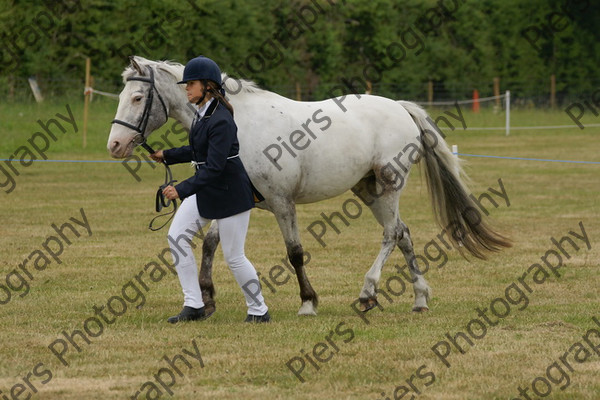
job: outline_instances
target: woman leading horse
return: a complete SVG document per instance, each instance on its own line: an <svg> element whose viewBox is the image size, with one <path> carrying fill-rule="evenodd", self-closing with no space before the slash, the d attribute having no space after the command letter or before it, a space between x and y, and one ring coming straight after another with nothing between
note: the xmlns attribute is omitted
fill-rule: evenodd
<svg viewBox="0 0 600 400"><path fill-rule="evenodd" d="M177 84L186 84L187 99L198 107L191 127L188 146L158 151L151 155L152 160L169 164L191 162L195 169L195 175L174 186L170 185L163 189L163 195L170 200L183 199L169 229L168 238L184 297L184 307L180 313L168 319L171 323L204 319L210 316L205 310L200 286L197 278L198 269L191 245L191 241L197 232L213 220L217 221L220 239L225 259L245 297L248 313L245 322L268 322L270 317L260 289L256 290L258 279L255 268L245 255L244 248L251 210L254 206L251 183L239 155L239 143L237 137L237 127L233 119L233 108L223 95L220 69L214 61L201 55L189 61L185 67L182 81Z"/></svg>

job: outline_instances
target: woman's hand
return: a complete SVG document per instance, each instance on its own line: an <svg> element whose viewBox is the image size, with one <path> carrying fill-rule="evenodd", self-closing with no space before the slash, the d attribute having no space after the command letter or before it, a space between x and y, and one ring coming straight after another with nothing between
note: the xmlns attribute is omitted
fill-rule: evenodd
<svg viewBox="0 0 600 400"><path fill-rule="evenodd" d="M164 161L163 152L164 151L160 150L152 154L150 154L150 158L155 161L159 163L163 163Z"/></svg>
<svg viewBox="0 0 600 400"><path fill-rule="evenodd" d="M168 185L170 186L165 187L162 192L165 197L170 200L174 200L179 198L179 196L176 189L172 185Z"/></svg>

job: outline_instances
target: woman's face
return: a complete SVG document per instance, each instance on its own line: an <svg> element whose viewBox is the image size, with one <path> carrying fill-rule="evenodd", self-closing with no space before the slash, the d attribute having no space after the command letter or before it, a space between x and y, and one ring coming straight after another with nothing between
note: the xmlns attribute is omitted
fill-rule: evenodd
<svg viewBox="0 0 600 400"><path fill-rule="evenodd" d="M198 80L195 80L186 82L186 89L188 101L195 104L202 98L204 91L204 85Z"/></svg>

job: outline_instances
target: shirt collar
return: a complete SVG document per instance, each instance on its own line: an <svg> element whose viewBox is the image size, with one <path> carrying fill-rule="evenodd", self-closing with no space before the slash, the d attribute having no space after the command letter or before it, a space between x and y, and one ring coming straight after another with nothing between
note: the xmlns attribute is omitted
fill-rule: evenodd
<svg viewBox="0 0 600 400"><path fill-rule="evenodd" d="M197 114L198 118L203 118L210 104L216 99L212 98L205 103L202 106L198 107L196 114Z"/></svg>

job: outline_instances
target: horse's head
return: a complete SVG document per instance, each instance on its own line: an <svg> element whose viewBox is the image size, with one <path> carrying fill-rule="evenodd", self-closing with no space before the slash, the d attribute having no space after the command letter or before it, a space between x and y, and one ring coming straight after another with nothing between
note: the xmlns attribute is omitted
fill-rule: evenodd
<svg viewBox="0 0 600 400"><path fill-rule="evenodd" d="M167 122L169 115L169 99L167 85L177 90L175 83L177 78L171 75L168 83L158 81L165 79L161 77L170 74L161 74L158 80L160 68L156 68L156 64L140 57L131 56L130 59L131 63L122 74L124 79L125 86L119 96L119 103L107 143L107 148L111 156L115 158L125 158L132 154L134 147L144 142L151 133Z"/></svg>
<svg viewBox="0 0 600 400"><path fill-rule="evenodd" d="M184 66L180 64L162 61L153 61L137 56L130 56L130 64L122 74L125 86L119 96L119 103L107 143L107 148L111 156L115 158L124 158L130 156L136 146L142 144L152 132L166 123L169 117L176 119L187 130L190 126L196 110L194 106L188 101L183 85L176 85L182 79ZM221 79L231 101L235 95L241 92L254 92L259 89L252 82L230 78L224 72Z"/></svg>

